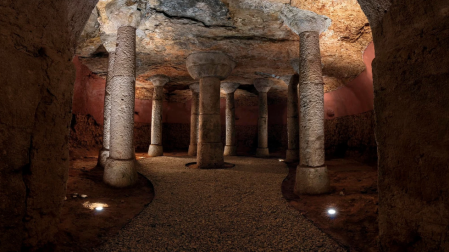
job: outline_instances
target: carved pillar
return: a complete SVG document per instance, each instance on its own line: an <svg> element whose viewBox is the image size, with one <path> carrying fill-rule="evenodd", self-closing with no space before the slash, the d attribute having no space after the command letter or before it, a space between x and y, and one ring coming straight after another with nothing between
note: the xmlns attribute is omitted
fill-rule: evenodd
<svg viewBox="0 0 449 252"><path fill-rule="evenodd" d="M300 41L301 45L300 52L300 80L299 84L300 116L300 163L297 169L296 184L296 193L301 194L319 194L328 192L330 189L327 167L325 164L324 141L324 85L321 68L321 61L319 43L319 32L302 32L300 35Z"/></svg>
<svg viewBox="0 0 449 252"><path fill-rule="evenodd" d="M199 137L197 155L197 163L199 168L218 168L222 167L224 162L223 155L223 146L221 140L220 111L220 81L226 78L231 72L235 66L235 62L228 56L220 52L199 52L190 54L187 58L187 68L192 78L200 81L199 110L200 110L199 123Z"/></svg>
<svg viewBox="0 0 449 252"><path fill-rule="evenodd" d="M134 117L135 89L136 46L136 28L132 26L121 26L117 32L117 47L115 55L114 72L111 82L111 92L110 149L110 155L106 163L103 179L105 183L115 187L124 187L132 185L137 181L137 173L135 167L135 161L133 141Z"/></svg>
<svg viewBox="0 0 449 252"><path fill-rule="evenodd" d="M161 156L163 155L162 136L162 117L163 95L164 95L163 90L164 85L169 82L169 78L164 75L157 75L150 77L150 81L152 82L154 87L152 103L152 112L151 135L151 143L149 147L148 154L150 157Z"/></svg>
<svg viewBox="0 0 449 252"><path fill-rule="evenodd" d="M300 162L297 168L296 176L295 191L296 194L320 194L330 192L330 185L327 168L325 164L324 151L324 84L322 75L319 36L323 32L330 26L331 21L328 17L320 15L310 11L301 10L285 4L280 12L280 16L286 25L299 35L300 41L299 76L300 130Z"/></svg>
<svg viewBox="0 0 449 252"><path fill-rule="evenodd" d="M110 126L111 104L111 87L110 83L113 75L113 69L115 58L115 50L109 52L108 66L108 70L105 87L104 108L103 141L102 148L100 151L98 159L98 165L104 168L108 157L109 157L110 141Z"/></svg>
<svg viewBox="0 0 449 252"><path fill-rule="evenodd" d="M299 76L296 74L291 76L287 82L288 87L287 102L287 122L288 144L288 148L286 152L286 162L295 162L299 160L299 129L298 106L298 86Z"/></svg>
<svg viewBox="0 0 449 252"><path fill-rule="evenodd" d="M224 156L236 156L236 151L235 128L235 109L234 94L236 90L240 84L226 82L221 84L221 88L226 95L226 143L224 151Z"/></svg>
<svg viewBox="0 0 449 252"><path fill-rule="evenodd" d="M267 97L267 93L273 85L272 81L268 79L254 79L254 85L259 93L259 106L258 129L258 147L256 153L256 157L269 157L268 140L268 110Z"/></svg>
<svg viewBox="0 0 449 252"><path fill-rule="evenodd" d="M196 156L197 154L198 133L199 125L199 84L197 83L198 84L193 84L188 87L191 89L192 94L191 105L191 113L190 134L190 143L188 151L188 155L192 156Z"/></svg>

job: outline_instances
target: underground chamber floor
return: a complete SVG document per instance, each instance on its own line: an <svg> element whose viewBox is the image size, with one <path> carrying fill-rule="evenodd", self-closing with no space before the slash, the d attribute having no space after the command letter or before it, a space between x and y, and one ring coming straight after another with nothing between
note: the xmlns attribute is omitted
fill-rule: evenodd
<svg viewBox="0 0 449 252"><path fill-rule="evenodd" d="M288 174L288 167L277 159L263 159L248 157L225 157L225 161L234 164L234 168L211 170L189 169L184 164L196 161L190 157L172 157L165 156L152 158L138 158L139 172L152 181L155 192L155 198L147 207L115 236L104 242L96 251L346 251L293 208L289 207L280 190L282 182Z"/></svg>

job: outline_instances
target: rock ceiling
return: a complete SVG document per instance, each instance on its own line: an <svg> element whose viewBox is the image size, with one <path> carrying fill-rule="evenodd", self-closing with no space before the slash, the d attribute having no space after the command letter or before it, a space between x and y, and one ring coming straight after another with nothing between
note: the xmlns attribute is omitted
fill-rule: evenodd
<svg viewBox="0 0 449 252"><path fill-rule="evenodd" d="M100 0L93 12L78 43L77 54L85 65L89 67L93 72L105 76L107 69L107 48L112 48L115 43L115 32L113 22L109 19L111 10L122 4L137 4L142 16L137 32L137 99L151 99L152 87L149 77L156 74L164 74L170 77L170 82L165 86L166 98L172 101L184 101L190 99L188 85L195 83L186 70L186 58L191 52L210 50L222 51L232 56L238 64L226 81L241 83L236 93L236 99L254 97L258 94L251 82L256 78L265 78L272 74L278 78L273 78L276 84L269 93L269 100L286 100L287 85L281 80L294 73L290 62L299 56L299 36L287 27L279 16L279 5L288 4L299 9L308 10L329 17L332 21L331 26L320 36L320 44L326 93L349 82L366 68L362 60L362 53L372 39L371 31L367 19L356 0L149 0L136 2L136 0Z"/></svg>

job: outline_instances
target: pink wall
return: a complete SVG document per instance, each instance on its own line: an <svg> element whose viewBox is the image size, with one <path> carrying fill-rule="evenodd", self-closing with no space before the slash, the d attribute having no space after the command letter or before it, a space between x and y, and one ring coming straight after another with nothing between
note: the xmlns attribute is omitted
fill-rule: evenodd
<svg viewBox="0 0 449 252"><path fill-rule="evenodd" d="M375 56L374 44L370 43L364 52L363 56L363 60L366 66L366 70L364 71L347 85L340 88L339 89L325 94L324 99L325 115L326 119L331 119L344 116L360 114L374 109L374 98L373 81L371 64Z"/></svg>
<svg viewBox="0 0 449 252"><path fill-rule="evenodd" d="M103 113L105 86L105 79L104 79L93 73L85 66L79 61L78 57L75 57L73 61L76 69L76 78L74 88L72 114L88 114L92 115L98 124L103 124Z"/></svg>
<svg viewBox="0 0 449 252"><path fill-rule="evenodd" d="M337 90L325 94L324 101L326 119L331 119L348 115L354 115L373 110L373 84L371 63L374 58L374 46L372 42L366 49L363 55L363 59L366 66L366 70L348 84ZM105 79L94 74L75 57L73 61L76 68L77 74L75 84L73 102L73 114L91 114L98 124L103 125L103 111ZM173 123L190 124L190 101L183 103L172 103L164 102L163 107L163 123ZM236 106L236 125L257 125L258 111L258 106L248 106L242 107ZM135 106L135 123L151 124L151 118L152 101L136 99ZM286 103L269 105L269 124L286 124ZM220 103L222 124L225 124L225 99L221 99Z"/></svg>

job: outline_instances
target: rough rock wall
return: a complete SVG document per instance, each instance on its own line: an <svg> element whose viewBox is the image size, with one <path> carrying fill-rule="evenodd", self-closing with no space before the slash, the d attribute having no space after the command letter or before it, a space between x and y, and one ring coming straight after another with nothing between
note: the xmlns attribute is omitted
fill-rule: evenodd
<svg viewBox="0 0 449 252"><path fill-rule="evenodd" d="M339 158L348 157L356 159L362 162L372 163L377 160L377 147L374 134L374 110L360 114L341 117L325 121L325 142L326 158Z"/></svg>
<svg viewBox="0 0 449 252"><path fill-rule="evenodd" d="M379 245L381 251L449 251L449 153L449 117L447 112L449 107L449 2L445 0L424 1L420 0L407 0L383 1L379 6L378 1L359 0L371 23L376 49L376 57L373 63L376 123L376 139L378 144L379 162Z"/></svg>
<svg viewBox="0 0 449 252"><path fill-rule="evenodd" d="M0 251L18 251L22 248L34 248L43 246L53 239L60 209L64 199L68 167L68 138L71 115L71 103L75 72L71 61L76 40L97 1L93 0L72 1L66 0L29 1L19 0L3 0L0 4L0 40L3 44L0 48L0 73L1 77L0 93Z"/></svg>

